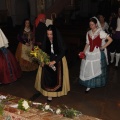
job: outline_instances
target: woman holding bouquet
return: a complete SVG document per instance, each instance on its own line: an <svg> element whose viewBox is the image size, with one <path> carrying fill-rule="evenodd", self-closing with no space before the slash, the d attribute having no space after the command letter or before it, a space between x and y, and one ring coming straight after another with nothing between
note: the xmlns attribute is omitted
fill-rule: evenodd
<svg viewBox="0 0 120 120"><path fill-rule="evenodd" d="M23 71L32 71L37 69L38 67L38 63L37 65L34 61L33 63L32 61L28 55L31 50L32 50L33 46L33 34L32 29L30 24L30 20L28 19L27 18L24 22L23 26L19 34L18 35L18 39L19 43L16 51L16 57L19 63L22 70Z"/></svg>
<svg viewBox="0 0 120 120"><path fill-rule="evenodd" d="M107 78L107 65L106 61L107 61L105 54L105 50L106 48L112 41L111 37L106 33L102 29L100 23L96 17L94 17L90 19L89 24L91 30L88 31L86 35L86 44L84 49L82 53L81 51L82 54L80 54L80 58L82 58L82 60L80 70L80 78L79 83L87 87L86 92L87 92L92 88L105 86ZM106 38L109 41L105 42Z"/></svg>
<svg viewBox="0 0 120 120"><path fill-rule="evenodd" d="M42 68L40 65L39 67L36 78L35 87L38 91L40 91L43 95L48 97L48 101L51 101L52 99L52 97L59 97L65 95L67 95L68 91L70 91L69 76L67 62L65 56L65 47L62 41L62 40L61 36L59 32L55 26L51 25L49 25L47 29L47 36L45 41L43 42L42 49L45 52L50 56L50 61L48 65L42 65Z"/></svg>

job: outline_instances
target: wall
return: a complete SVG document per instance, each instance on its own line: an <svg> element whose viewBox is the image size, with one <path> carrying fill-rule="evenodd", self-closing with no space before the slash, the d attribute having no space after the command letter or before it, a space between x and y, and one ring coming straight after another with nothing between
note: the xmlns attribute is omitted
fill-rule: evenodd
<svg viewBox="0 0 120 120"><path fill-rule="evenodd" d="M37 1L35 0L29 0L30 10L30 15L31 23L33 24L34 21L37 16Z"/></svg>
<svg viewBox="0 0 120 120"><path fill-rule="evenodd" d="M34 22L35 16L36 18L38 13L38 9L37 7L41 8L41 7L38 3L37 5L37 1L41 1L39 0L0 0L0 9L4 9L8 9L9 13L9 16L11 16L13 21L13 25L20 25L22 22L26 17L30 17L32 23ZM95 2L99 0L94 0L93 4L91 1L92 0L78 0L79 2L79 7L75 13L73 14L77 15L77 14L82 17L86 17L91 16L95 14L96 14L96 13L98 9L98 2ZM47 17L49 17L50 19L51 13L56 12L57 14L61 12L67 4L67 3L71 1L72 0L66 0L62 1L62 2L61 4L61 0L44 0L46 3L47 1L46 6L46 12L45 10ZM49 8L49 6L53 3L55 2L55 4L53 4L52 8ZM7 8L6 8L6 4L5 1L7 2L9 1Z"/></svg>
<svg viewBox="0 0 120 120"><path fill-rule="evenodd" d="M24 19L28 17L30 17L31 22L33 23L34 20L37 14L37 10L36 5L37 7L36 2L36 0L6 0L8 4L8 6L6 7L11 8L7 10L9 10L9 16L11 16L13 23L14 27L16 25L21 25Z"/></svg>
<svg viewBox="0 0 120 120"><path fill-rule="evenodd" d="M5 0L0 0L0 23L6 23L7 19L7 10Z"/></svg>
<svg viewBox="0 0 120 120"><path fill-rule="evenodd" d="M5 10L6 8L6 4L5 0L0 0L0 10Z"/></svg>
<svg viewBox="0 0 120 120"><path fill-rule="evenodd" d="M61 0L56 0L55 2L53 1L54 4L51 6L53 7L51 7L47 9L46 9L45 13L46 13L47 18L51 18L51 14L54 13L56 13L56 16L58 14L65 9L66 6L70 4L68 3L72 2L69 0L65 0L61 2Z"/></svg>
<svg viewBox="0 0 120 120"><path fill-rule="evenodd" d="M96 14L98 10L98 4L97 0L94 2L89 1L91 0L81 0L79 4L80 5L79 8L79 13L81 17L88 17Z"/></svg>
<svg viewBox="0 0 120 120"><path fill-rule="evenodd" d="M21 23L24 19L29 17L29 8L28 1L26 0L16 0L15 3L15 12L16 20L16 24L21 24Z"/></svg>

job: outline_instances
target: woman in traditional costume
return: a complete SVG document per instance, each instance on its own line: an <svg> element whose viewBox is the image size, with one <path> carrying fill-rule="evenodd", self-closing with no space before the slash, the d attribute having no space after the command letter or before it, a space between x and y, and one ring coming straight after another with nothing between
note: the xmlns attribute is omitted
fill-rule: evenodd
<svg viewBox="0 0 120 120"><path fill-rule="evenodd" d="M99 13L98 18L99 19L101 26L102 30L103 30L108 33L109 33L108 30L109 26L107 22L106 23L104 15L100 14Z"/></svg>
<svg viewBox="0 0 120 120"><path fill-rule="evenodd" d="M33 47L33 34L29 19L26 19L24 22L24 24L21 31L18 36L19 43L16 51L16 57L19 63L22 70L23 71L32 71L37 69L38 68L38 64L32 61L32 60L29 56L29 54Z"/></svg>
<svg viewBox="0 0 120 120"><path fill-rule="evenodd" d="M91 30L88 31L86 35L86 43L85 47L83 51L83 55L84 53L85 55L84 59L82 59L80 69L80 74L79 79L80 77L79 83L87 87L86 92L87 92L91 89L89 88L93 88L105 86L107 79L107 62L106 57L104 52L106 48L112 41L111 37L106 33L102 29L100 23L96 17L92 17L89 22L89 27L90 25ZM106 38L109 41L105 42Z"/></svg>
<svg viewBox="0 0 120 120"><path fill-rule="evenodd" d="M114 61L114 56L116 60L115 61L115 66L117 69L119 64L120 58L120 7L118 10L118 14L113 20L112 18L111 26L112 34L113 42L110 47L110 53L111 61L109 62L113 63Z"/></svg>
<svg viewBox="0 0 120 120"><path fill-rule="evenodd" d="M59 97L65 95L67 95L68 91L70 91L69 76L68 68L67 63L65 56L65 47L62 41L62 40L61 36L59 32L53 25L49 25L47 29L47 37L45 41L43 43L42 47L43 51L47 53L50 57L50 60L49 65L44 65L43 67L39 66L39 67L36 78L35 87L37 90L41 92L44 96L48 96L48 99L49 101L52 100L52 97Z"/></svg>
<svg viewBox="0 0 120 120"><path fill-rule="evenodd" d="M7 49L8 45L8 40L0 28L0 84L7 84L15 81L19 78L21 77L21 70L19 65L16 59L11 52Z"/></svg>

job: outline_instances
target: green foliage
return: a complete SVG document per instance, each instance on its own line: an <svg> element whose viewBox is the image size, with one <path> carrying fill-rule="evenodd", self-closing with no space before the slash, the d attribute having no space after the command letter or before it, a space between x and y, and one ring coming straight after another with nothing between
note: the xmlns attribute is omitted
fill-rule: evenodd
<svg viewBox="0 0 120 120"><path fill-rule="evenodd" d="M0 104L0 115L3 115L4 107L4 106L1 102Z"/></svg>
<svg viewBox="0 0 120 120"><path fill-rule="evenodd" d="M34 50L31 51L29 57L30 55L32 59L36 61L38 61L39 64L48 64L50 61L50 57L37 46L34 46Z"/></svg>
<svg viewBox="0 0 120 120"><path fill-rule="evenodd" d="M73 118L79 116L81 113L79 111L75 110L72 108L69 108L62 110L61 114L62 113L64 117Z"/></svg>
<svg viewBox="0 0 120 120"><path fill-rule="evenodd" d="M79 115L83 115L82 114L81 112L76 110L72 108L69 108L65 105L58 106L55 108L51 108L51 107L47 110L45 109L45 105L43 104L42 104L38 106L38 109L45 111L48 111L55 113L54 114L60 114L64 116L65 117L71 118L78 117ZM57 111L59 108L59 112L57 113Z"/></svg>
<svg viewBox="0 0 120 120"><path fill-rule="evenodd" d="M15 97L11 97L9 96L3 99L0 99L0 115L3 115L4 109L5 104L9 101L15 99Z"/></svg>
<svg viewBox="0 0 120 120"><path fill-rule="evenodd" d="M20 99L18 102L18 109L20 109L24 111L26 111L30 108L29 107L28 101L24 100L25 99ZM25 104L24 105L24 103L25 103Z"/></svg>

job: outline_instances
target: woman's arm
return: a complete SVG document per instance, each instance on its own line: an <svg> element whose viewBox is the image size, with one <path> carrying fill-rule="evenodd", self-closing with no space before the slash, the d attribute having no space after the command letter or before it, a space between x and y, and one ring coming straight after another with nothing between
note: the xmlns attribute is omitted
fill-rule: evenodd
<svg viewBox="0 0 120 120"><path fill-rule="evenodd" d="M105 49L108 45L110 45L113 40L112 39L109 35L107 38L107 41L105 45L104 45L100 48L101 50Z"/></svg>
<svg viewBox="0 0 120 120"><path fill-rule="evenodd" d="M89 44L86 43L86 44L83 51L85 53L89 45Z"/></svg>

